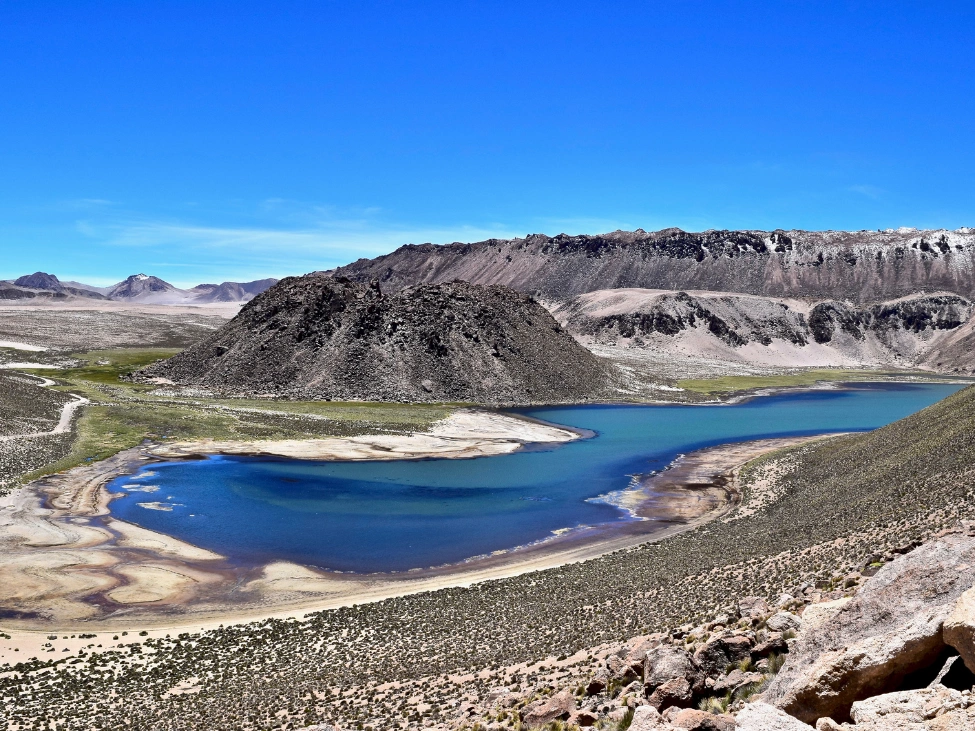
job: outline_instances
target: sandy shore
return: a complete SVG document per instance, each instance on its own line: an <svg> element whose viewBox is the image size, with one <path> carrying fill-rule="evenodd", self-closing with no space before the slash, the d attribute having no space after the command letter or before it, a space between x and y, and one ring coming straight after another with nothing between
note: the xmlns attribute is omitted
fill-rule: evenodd
<svg viewBox="0 0 975 731"><path fill-rule="evenodd" d="M175 442L153 447L150 451L153 456L169 459L209 454L280 456L299 459L349 461L439 458L468 458L504 454L515 451L527 443L563 443L581 437L577 432L503 414L476 410L461 410L436 423L426 432L409 435L372 435L342 438L260 441L217 441L211 440Z"/></svg>
<svg viewBox="0 0 975 731"><path fill-rule="evenodd" d="M423 433L407 436L390 435L298 441L234 443L185 443L126 450L106 460L44 478L0 498L0 623L6 628L16 626L64 627L113 622L135 616L158 619L182 614L216 616L242 606L254 608L293 603L305 597L333 595L335 583L329 576L294 567L242 568L231 565L224 557L162 534L109 518L107 483L116 476L129 473L151 461L222 452L264 454L316 459L375 460L475 457L512 452L527 443L561 443L581 438L576 432L492 412L473 410L457 412ZM348 595L347 582L341 582L343 596Z"/></svg>

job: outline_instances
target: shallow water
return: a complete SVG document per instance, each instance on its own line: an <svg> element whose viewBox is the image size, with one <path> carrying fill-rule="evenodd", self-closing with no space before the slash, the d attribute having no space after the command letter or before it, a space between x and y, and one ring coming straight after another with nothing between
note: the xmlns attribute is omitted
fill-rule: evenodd
<svg viewBox="0 0 975 731"><path fill-rule="evenodd" d="M938 384L858 384L844 390L802 392L757 398L732 406L633 406L599 405L520 409L519 413L550 422L592 430L598 436L551 448L533 449L509 455L463 460L428 460L373 462L321 462L253 457L219 457L148 465L136 474L115 479L108 489L123 496L110 502L114 516L218 552L245 564L281 559L340 571L385 572L441 565L542 540L562 529L631 519L627 514L597 497L627 488L633 477L662 469L678 455L710 445L761 438L873 429L909 415L953 393L961 386Z"/></svg>

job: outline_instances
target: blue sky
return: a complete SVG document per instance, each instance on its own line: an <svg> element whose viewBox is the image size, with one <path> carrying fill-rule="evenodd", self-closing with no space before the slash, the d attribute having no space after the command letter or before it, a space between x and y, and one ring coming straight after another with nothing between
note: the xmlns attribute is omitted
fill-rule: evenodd
<svg viewBox="0 0 975 731"><path fill-rule="evenodd" d="M301 273L383 253L404 243L466 241L539 232L595 233L620 228L862 228L975 226L975 62L968 37L975 19L973 3L823 2L383 2L59 2L4 0L0 10L0 278L40 270L102 284L142 270L181 284Z"/></svg>

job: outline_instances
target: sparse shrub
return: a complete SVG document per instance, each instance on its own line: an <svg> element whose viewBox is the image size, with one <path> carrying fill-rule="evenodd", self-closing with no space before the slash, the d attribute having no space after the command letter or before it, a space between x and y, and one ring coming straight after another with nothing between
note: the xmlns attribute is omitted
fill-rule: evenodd
<svg viewBox="0 0 975 731"><path fill-rule="evenodd" d="M633 708L629 708L621 720L616 725L615 731L625 731L630 728L633 720L635 710Z"/></svg>
<svg viewBox="0 0 975 731"><path fill-rule="evenodd" d="M745 701L754 695L763 691L771 678L766 678L761 681L744 685L737 689L732 696L732 701Z"/></svg>
<svg viewBox="0 0 975 731"><path fill-rule="evenodd" d="M731 701L730 693L723 696L712 696L704 698L700 701L698 706L699 710L718 715L726 712Z"/></svg>

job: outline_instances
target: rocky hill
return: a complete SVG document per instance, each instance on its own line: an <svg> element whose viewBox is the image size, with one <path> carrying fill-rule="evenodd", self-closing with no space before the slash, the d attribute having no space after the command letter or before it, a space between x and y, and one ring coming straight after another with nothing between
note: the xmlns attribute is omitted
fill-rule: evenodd
<svg viewBox="0 0 975 731"><path fill-rule="evenodd" d="M629 349L631 353L648 350L658 359L668 354L675 359L686 358L688 353L723 361L785 367L832 366L929 367L946 372L961 373L975 372L971 344L975 304L962 296L946 293L916 295L870 305L861 305L835 300L815 301L708 292L679 292L638 289L618 289L590 292L573 298L554 309L554 316L584 344Z"/></svg>
<svg viewBox="0 0 975 731"><path fill-rule="evenodd" d="M198 285L189 291L195 294L194 301L199 302L243 302L248 301L257 295L273 286L279 280L271 278L244 283L234 282L224 282L220 284L204 284Z"/></svg>
<svg viewBox="0 0 975 731"><path fill-rule="evenodd" d="M221 391L321 399L403 401L471 401L483 403L559 402L594 397L608 384L608 368L564 331L544 307L531 298L502 286L482 287L461 282L413 287L387 296L378 288L339 278L312 275L285 279L247 304L235 318L217 332L173 358L140 371L138 379L162 378L176 383L202 386Z"/></svg>
<svg viewBox="0 0 975 731"><path fill-rule="evenodd" d="M524 238L438 246L430 244L404 246L387 255L356 262L336 270L336 274L364 282L377 280L387 289L459 279L481 284L501 284L559 302L586 292L617 288L725 291L769 296L848 300L865 303L892 299L919 292L944 291L975 299L975 230L964 228L953 231L907 229L850 232L768 231L709 231L693 233L671 228L655 232L637 231L578 236L533 234Z"/></svg>
<svg viewBox="0 0 975 731"><path fill-rule="evenodd" d="M39 295L65 297L71 296L95 299L105 299L103 294L88 288L75 286L71 283L61 282L56 276L42 272L35 272L34 274L22 276L12 282L14 286L11 293L10 299L25 298L31 298ZM16 296L19 290L20 295Z"/></svg>
<svg viewBox="0 0 975 731"><path fill-rule="evenodd" d="M175 293L178 288L157 277L143 274L136 274L129 277L112 287L107 294L108 298L114 300L146 298L161 294Z"/></svg>

